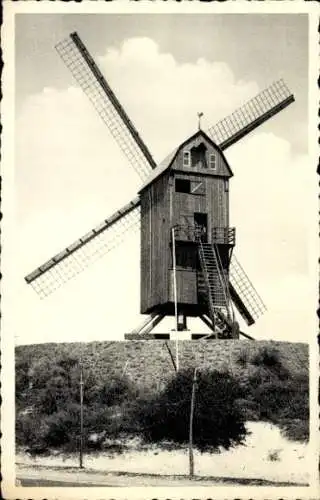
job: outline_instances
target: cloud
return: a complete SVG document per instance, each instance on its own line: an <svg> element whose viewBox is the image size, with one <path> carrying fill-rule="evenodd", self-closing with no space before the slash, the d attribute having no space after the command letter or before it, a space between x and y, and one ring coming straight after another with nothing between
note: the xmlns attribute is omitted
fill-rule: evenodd
<svg viewBox="0 0 320 500"><path fill-rule="evenodd" d="M87 231L134 196L140 184L138 177L118 150L106 127L81 91L73 85L63 90L51 88L29 97L20 110L16 124L16 180L19 233L18 238L20 273L27 273ZM283 327L290 316L292 322L299 326L307 313L303 300L304 310L288 315L286 304L299 305L295 289L308 290L307 232L305 214L312 214L309 194L311 189L310 166L306 157L293 155L289 143L276 135L258 132L228 150L228 158L235 174L231 182L232 224L237 226L238 241L237 252L242 263L263 297L272 304L257 338L287 338ZM254 81L237 81L231 69L225 64L200 59L194 63L178 63L171 54L161 52L156 43L147 37L126 40L119 48L108 49L98 62L127 112L156 158L160 159L196 130L198 110L205 113L204 125L209 126L260 91ZM87 272L45 301L40 301L22 281L18 297L20 313L18 329L21 342L87 339L119 338L139 322L139 235L129 235L127 242Z"/></svg>
<svg viewBox="0 0 320 500"><path fill-rule="evenodd" d="M230 113L239 105L257 93L259 89L256 83L252 81L237 81L229 66L222 62L211 62L202 58L194 63L178 63L171 54L161 52L158 45L152 40L148 38L133 38L124 42L120 48L109 49L106 54L98 58L98 63L104 71L117 94L150 147L159 160L187 137L197 130L197 112L201 111L205 112L204 123L208 128L221 118Z"/></svg>
<svg viewBox="0 0 320 500"><path fill-rule="evenodd" d="M316 247L315 237L317 233L316 220L316 178L312 162L308 156L294 154L289 143L285 140L270 133L258 132L229 150L227 154L235 175L231 182L230 190L231 204L231 223L237 227L237 239L236 254L267 306L265 317L259 320L253 330L259 338L273 338L293 340L305 340L312 335L312 322L314 318L316 292L314 284L315 262L310 261L312 249Z"/></svg>

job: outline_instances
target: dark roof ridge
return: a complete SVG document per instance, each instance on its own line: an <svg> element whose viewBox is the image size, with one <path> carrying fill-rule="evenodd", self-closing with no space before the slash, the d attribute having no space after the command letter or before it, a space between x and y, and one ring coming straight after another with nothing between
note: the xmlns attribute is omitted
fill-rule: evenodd
<svg viewBox="0 0 320 500"><path fill-rule="evenodd" d="M191 136L190 136L176 148L168 155L164 159L161 163L158 164L156 168L152 170L150 174L139 190L138 193L142 191L151 183L155 180L167 170L171 165L175 159L178 153L186 144L194 139L199 135L203 136L213 147L218 149L226 163L229 169L232 177L233 173L227 161L223 152L215 142L201 129L199 129Z"/></svg>

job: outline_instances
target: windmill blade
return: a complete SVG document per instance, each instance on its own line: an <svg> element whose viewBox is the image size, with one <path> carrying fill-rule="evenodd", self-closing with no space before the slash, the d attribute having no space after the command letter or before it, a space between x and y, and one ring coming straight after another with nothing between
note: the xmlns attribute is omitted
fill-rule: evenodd
<svg viewBox="0 0 320 500"><path fill-rule="evenodd" d="M142 180L146 179L150 172L156 165L147 147L143 141L109 85L81 40L77 33L72 33L67 39L60 42L55 47L59 55L91 102L101 118L108 127L111 133L118 145Z"/></svg>
<svg viewBox="0 0 320 500"><path fill-rule="evenodd" d="M223 150L234 144L276 114L289 105L294 102L294 97L282 79L280 79L261 92L245 104L236 110L229 116L221 120L215 125L208 129L207 133L218 146Z"/></svg>
<svg viewBox="0 0 320 500"><path fill-rule="evenodd" d="M134 228L138 229L140 226L140 199L137 197L89 232L39 267L25 277L26 282L32 286L41 298L45 297L85 269L90 264L98 259L117 246L129 229Z"/></svg>
<svg viewBox="0 0 320 500"><path fill-rule="evenodd" d="M253 285L234 254L233 255L231 261L229 273L229 286L231 298L234 304L243 318L249 326L255 323L256 319L262 315L265 311L266 307Z"/></svg>

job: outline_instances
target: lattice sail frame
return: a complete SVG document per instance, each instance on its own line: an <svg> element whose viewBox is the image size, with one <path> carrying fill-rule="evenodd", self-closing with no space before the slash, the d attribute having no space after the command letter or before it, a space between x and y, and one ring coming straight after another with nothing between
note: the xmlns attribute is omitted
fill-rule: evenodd
<svg viewBox="0 0 320 500"><path fill-rule="evenodd" d="M241 265L233 252L230 265L229 274L229 279L231 284L241 298L242 301L254 320L258 319L266 310L266 307L263 301Z"/></svg>
<svg viewBox="0 0 320 500"><path fill-rule="evenodd" d="M119 216L118 220L112 225L107 226L101 230L104 223L101 224L51 259L31 273L25 279L37 293L42 298L46 297L81 272L90 265L105 255L120 244L128 234L128 232L136 232L140 231L140 206L136 205L132 210L123 215Z"/></svg>
<svg viewBox="0 0 320 500"><path fill-rule="evenodd" d="M221 120L216 124L208 129L207 133L216 144L223 150L230 146L239 140L294 101L294 97L291 92L282 79L280 79L258 94L242 106L237 109L229 116Z"/></svg>
<svg viewBox="0 0 320 500"><path fill-rule="evenodd" d="M130 163L143 181L156 165L149 151L87 50L76 33L72 33L69 38L57 44L56 49L62 59L101 117ZM64 283L78 274L91 263L104 255L118 244L130 228L139 229L139 198L135 198L132 202L81 238L31 273L25 278L33 287L41 297L48 295ZM250 132L294 101L293 97L283 80L279 80L260 93L229 116L225 118L209 129L207 133L219 147L223 150L235 143Z"/></svg>
<svg viewBox="0 0 320 500"><path fill-rule="evenodd" d="M107 126L118 145L143 182L156 165L151 155L128 116L85 47L76 33L72 33L70 37L58 43L55 47L61 58L77 82L89 99L103 121Z"/></svg>

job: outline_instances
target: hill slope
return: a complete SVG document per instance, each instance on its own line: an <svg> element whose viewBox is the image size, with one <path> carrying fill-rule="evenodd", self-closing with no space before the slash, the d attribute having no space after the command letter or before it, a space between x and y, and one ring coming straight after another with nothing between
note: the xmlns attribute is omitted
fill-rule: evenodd
<svg viewBox="0 0 320 500"><path fill-rule="evenodd" d="M172 363L164 341L125 341L123 342L99 342L83 343L41 344L21 346L16 347L16 363L27 362L31 369L34 363L46 358L50 361L64 354L68 354L83 360L84 370L88 369L93 370L98 377L107 379L113 375L121 375L125 367L127 376L138 385L147 387L160 388L174 373ZM265 347L276 350L284 367L292 374L308 375L308 344L294 343L266 341L220 340L218 341L185 341L179 342L179 362L181 367L185 368L196 365L202 368L208 368L222 370L227 369L235 375L245 380L252 369L250 362L258 352ZM168 342L174 357L175 355L175 341ZM239 358L249 361L247 362L239 363Z"/></svg>

